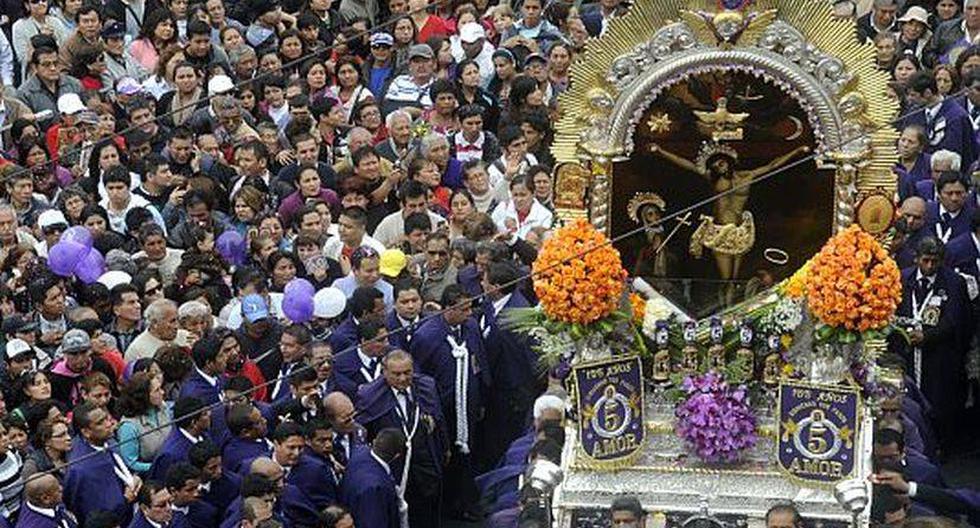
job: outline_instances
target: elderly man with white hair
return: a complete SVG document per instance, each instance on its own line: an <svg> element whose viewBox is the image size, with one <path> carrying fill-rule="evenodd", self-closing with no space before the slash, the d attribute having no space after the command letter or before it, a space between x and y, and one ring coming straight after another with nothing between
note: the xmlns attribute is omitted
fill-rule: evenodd
<svg viewBox="0 0 980 528"><path fill-rule="evenodd" d="M189 348L192 343L188 332L178 326L178 311L176 303L167 299L158 299L146 307L144 314L148 327L138 336L133 341L125 351L125 361L130 362L143 358L153 357L159 348L170 345L175 345Z"/></svg>
<svg viewBox="0 0 980 528"><path fill-rule="evenodd" d="M403 110L395 110L387 115L385 121L386 127L388 131L388 138L376 146L377 153L383 158L393 163L395 163L407 154L411 143L412 135L411 127L412 119L411 115L407 112Z"/></svg>
<svg viewBox="0 0 980 528"><path fill-rule="evenodd" d="M212 314L210 306L203 301L199 300L191 300L180 305L177 313L179 328L188 332L189 343L193 343L215 327L215 319Z"/></svg>
<svg viewBox="0 0 980 528"><path fill-rule="evenodd" d="M960 154L949 150L939 150L932 154L930 162L931 178L918 181L915 185L914 195L922 198L928 202L937 200L937 195L935 185L941 173L949 171L961 172L962 166L962 158Z"/></svg>

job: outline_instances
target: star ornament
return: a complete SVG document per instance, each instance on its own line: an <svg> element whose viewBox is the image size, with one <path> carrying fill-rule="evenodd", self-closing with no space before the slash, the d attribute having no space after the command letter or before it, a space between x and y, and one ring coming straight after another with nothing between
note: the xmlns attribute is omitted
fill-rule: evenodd
<svg viewBox="0 0 980 528"><path fill-rule="evenodd" d="M669 132L672 122L666 113L658 113L652 115L648 121L647 124L651 131L656 134L663 134Z"/></svg>

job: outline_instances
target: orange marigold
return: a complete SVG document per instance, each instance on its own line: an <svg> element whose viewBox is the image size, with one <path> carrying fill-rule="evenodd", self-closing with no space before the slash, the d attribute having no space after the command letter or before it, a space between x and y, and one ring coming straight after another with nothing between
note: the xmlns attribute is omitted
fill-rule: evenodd
<svg viewBox="0 0 980 528"><path fill-rule="evenodd" d="M638 294L634 292L629 296L634 321L640 323L644 320L646 305L646 301Z"/></svg>
<svg viewBox="0 0 980 528"><path fill-rule="evenodd" d="M607 238L586 220L578 220L557 230L552 238L545 242L532 268L535 276L534 287L545 315L554 320L569 323L588 324L603 318L618 309L628 275L621 262L619 252L610 245Z"/></svg>
<svg viewBox="0 0 980 528"><path fill-rule="evenodd" d="M810 262L806 280L806 297L809 309L820 322L827 325L860 332L881 328L889 323L901 299L901 281L899 268L874 238L856 225L852 225L831 238Z"/></svg>

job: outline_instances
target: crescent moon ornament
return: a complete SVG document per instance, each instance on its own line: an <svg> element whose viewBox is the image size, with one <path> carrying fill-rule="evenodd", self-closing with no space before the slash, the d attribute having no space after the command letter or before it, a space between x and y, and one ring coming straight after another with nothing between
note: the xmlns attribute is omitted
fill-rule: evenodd
<svg viewBox="0 0 980 528"><path fill-rule="evenodd" d="M796 130L791 134L785 138L785 141L792 141L797 139L802 136L804 130L802 122L800 119L791 115L787 117L795 124Z"/></svg>

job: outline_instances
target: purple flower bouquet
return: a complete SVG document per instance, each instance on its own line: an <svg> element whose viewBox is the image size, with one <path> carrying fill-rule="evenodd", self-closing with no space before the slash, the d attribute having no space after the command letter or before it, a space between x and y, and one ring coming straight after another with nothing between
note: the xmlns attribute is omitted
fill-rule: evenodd
<svg viewBox="0 0 980 528"><path fill-rule="evenodd" d="M678 436L684 439L689 449L706 463L732 463L737 461L744 450L752 448L757 442L755 417L748 401L747 388L743 385L731 388L720 374L712 371L705 374L685 378L682 388L687 395L675 410L676 420L675 429Z"/></svg>

